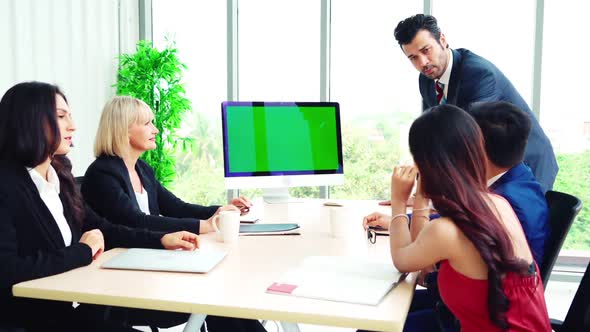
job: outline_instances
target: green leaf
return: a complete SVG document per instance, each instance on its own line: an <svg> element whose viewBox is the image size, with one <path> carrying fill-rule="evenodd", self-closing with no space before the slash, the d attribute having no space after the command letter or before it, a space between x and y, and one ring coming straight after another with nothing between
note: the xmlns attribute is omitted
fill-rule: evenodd
<svg viewBox="0 0 590 332"><path fill-rule="evenodd" d="M183 137L177 133L186 116L191 110L191 103L185 96L185 89L182 83L182 76L187 67L178 57L178 53L174 41L167 39L168 43L164 50L159 50L153 46L152 42L143 40L138 42L136 46L136 52L131 54L123 54L119 56L119 65L115 87L118 95L128 95L143 100L153 110L155 118L154 122L160 133L156 138L156 149L144 153L141 158L153 168L157 179L165 186L170 186L176 177L175 149L180 146L183 151L190 151L194 146L194 140L190 137Z"/></svg>

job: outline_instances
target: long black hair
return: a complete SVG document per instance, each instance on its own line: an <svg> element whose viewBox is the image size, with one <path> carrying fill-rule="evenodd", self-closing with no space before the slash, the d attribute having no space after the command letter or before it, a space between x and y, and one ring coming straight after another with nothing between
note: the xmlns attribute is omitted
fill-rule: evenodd
<svg viewBox="0 0 590 332"><path fill-rule="evenodd" d="M35 167L45 161L58 149L60 141L60 132L56 115L56 95L61 93L57 87L49 84L37 82L28 82L15 85L6 92L0 102L0 160L10 160L31 168Z"/></svg>
<svg viewBox="0 0 590 332"><path fill-rule="evenodd" d="M450 218L474 245L488 268L488 312L491 321L501 329L509 328L505 315L510 305L502 287L502 275L508 272L526 273L529 264L514 256L514 250L507 232L491 209L482 193L487 192L485 167L486 161L483 136L479 127L473 118L466 112L455 106L446 104L434 107L424 113L412 124L409 135L409 144L414 160L420 171L421 183L424 194L432 200L434 206L441 215Z"/></svg>
<svg viewBox="0 0 590 332"><path fill-rule="evenodd" d="M51 164L57 172L60 182L60 197L64 206L64 216L76 225L81 227L84 219L84 207L82 197L75 184L74 178L71 172L71 163L65 155L59 156L55 155L61 141L61 137L56 112L56 96L61 96L67 102L65 95L56 85L40 82L24 82L14 86L7 91L0 101L0 160L4 160L19 164L25 167L33 168L44 162L49 158L53 158Z"/></svg>

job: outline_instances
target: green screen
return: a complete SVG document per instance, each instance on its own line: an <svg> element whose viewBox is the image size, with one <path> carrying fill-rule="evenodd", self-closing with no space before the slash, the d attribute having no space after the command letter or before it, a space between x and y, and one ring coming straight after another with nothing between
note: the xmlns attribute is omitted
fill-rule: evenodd
<svg viewBox="0 0 590 332"><path fill-rule="evenodd" d="M290 105L286 106L227 106L226 112L227 120L227 132L229 163L229 172L267 172L300 171L335 170L339 168L339 161L338 140L335 107L315 106L301 106Z"/></svg>

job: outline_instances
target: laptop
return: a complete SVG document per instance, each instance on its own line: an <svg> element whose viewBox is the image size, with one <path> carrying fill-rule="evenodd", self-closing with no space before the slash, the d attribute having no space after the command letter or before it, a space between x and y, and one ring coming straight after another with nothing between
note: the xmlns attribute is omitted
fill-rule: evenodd
<svg viewBox="0 0 590 332"><path fill-rule="evenodd" d="M300 235L300 226L295 223L283 223L279 224L241 224L239 230L240 236L257 235Z"/></svg>
<svg viewBox="0 0 590 332"><path fill-rule="evenodd" d="M105 262L101 267L107 269L145 270L150 271L184 272L199 273L206 273L211 270L226 256L227 252L222 250L206 250L198 249L194 251L151 249L131 248Z"/></svg>

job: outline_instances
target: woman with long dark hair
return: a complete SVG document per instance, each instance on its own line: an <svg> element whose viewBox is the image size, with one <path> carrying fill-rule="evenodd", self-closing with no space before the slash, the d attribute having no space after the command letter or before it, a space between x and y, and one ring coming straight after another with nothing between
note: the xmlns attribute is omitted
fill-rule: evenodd
<svg viewBox="0 0 590 332"><path fill-rule="evenodd" d="M489 192L486 183L484 142L479 126L466 112L452 105L442 105L433 108L416 119L410 129L409 144L416 165L395 167L392 175L391 188L392 217L390 224L391 253L394 265L402 272L427 269L440 261L438 283L442 299L460 322L463 331L551 331L539 271L534 261L521 226L514 212L506 200ZM411 228L406 213L406 203L418 176L417 192L413 210ZM429 222L428 198L442 217Z"/></svg>
<svg viewBox="0 0 590 332"><path fill-rule="evenodd" d="M71 172L71 164L65 156L70 150L75 129L65 96L56 86L38 82L28 82L15 85L6 92L0 102L0 265L2 269L0 276L0 328L25 328L30 331L128 331L133 329L117 322L104 319L104 307L80 304L75 310L72 303L29 299L12 297L12 285L24 281L54 275L89 264L106 249L117 247L141 247L194 250L198 245L198 235L185 231L167 234L129 228L111 224L85 207Z"/></svg>

